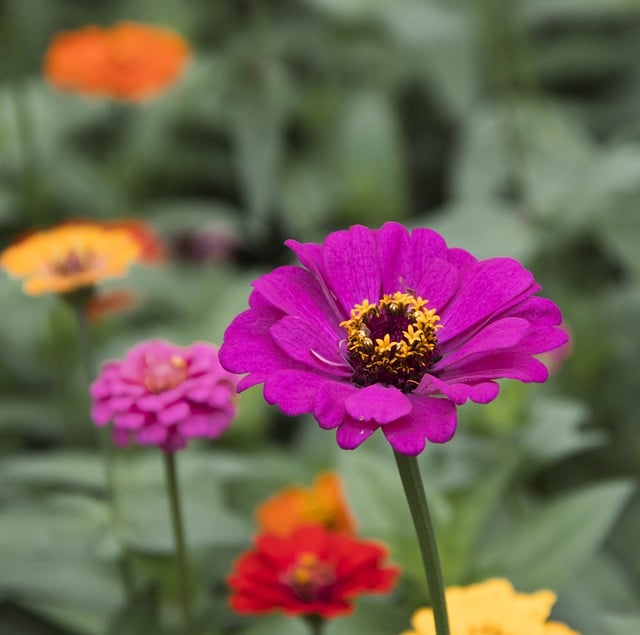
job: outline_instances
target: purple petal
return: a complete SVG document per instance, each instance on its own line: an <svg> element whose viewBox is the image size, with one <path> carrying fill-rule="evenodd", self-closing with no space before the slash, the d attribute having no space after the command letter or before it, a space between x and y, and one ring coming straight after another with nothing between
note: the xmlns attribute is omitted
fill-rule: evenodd
<svg viewBox="0 0 640 635"><path fill-rule="evenodd" d="M102 426L108 423L111 419L113 414L111 409L108 407L107 402L93 402L91 410L91 417L95 424L99 426Z"/></svg>
<svg viewBox="0 0 640 635"><path fill-rule="evenodd" d="M479 261L469 252L461 248L448 248L446 259L461 271Z"/></svg>
<svg viewBox="0 0 640 635"><path fill-rule="evenodd" d="M446 368L453 368L455 364L473 355L514 347L521 342L530 327L529 323L524 319L520 318L505 318L489 324L483 328L467 342L455 350L450 351L451 345L441 345L442 359L432 369L436 371Z"/></svg>
<svg viewBox="0 0 640 635"><path fill-rule="evenodd" d="M180 430L181 434L188 438L208 437L210 438L218 436L230 423L230 417L226 416L221 413L212 413L208 416L202 415L190 417L187 421L180 425Z"/></svg>
<svg viewBox="0 0 640 635"><path fill-rule="evenodd" d="M348 419L340 425L336 433L336 439L339 446L343 449L351 450L356 448L371 436L379 427L376 423L368 422L355 421Z"/></svg>
<svg viewBox="0 0 640 635"><path fill-rule="evenodd" d="M278 309L251 309L242 313L235 318L226 330L219 354L221 364L226 370L237 373L256 372L263 375L291 368L302 370L302 366L293 360L276 345L269 334L269 328L283 315Z"/></svg>
<svg viewBox="0 0 640 635"><path fill-rule="evenodd" d="M439 340L441 344L451 340L501 310L507 310L513 306L514 300L524 299L525 294L535 292L538 288L531 273L525 269L517 261L507 258L495 258L479 262L467 269L461 281L458 293L440 314L443 327L439 332Z"/></svg>
<svg viewBox="0 0 640 635"><path fill-rule="evenodd" d="M264 389L264 398L268 403L278 405L284 414L291 416L307 413L312 410L318 388L326 382L327 378L311 372L291 370L293 371L283 371L271 374L265 378Z"/></svg>
<svg viewBox="0 0 640 635"><path fill-rule="evenodd" d="M321 372L336 374L345 376L351 374L351 369L344 361L340 354L339 344L340 338L344 339L344 331L337 335L335 331L325 328L319 324L311 328L308 320L298 317L285 317L270 328L270 333L277 344L289 357Z"/></svg>
<svg viewBox="0 0 640 635"><path fill-rule="evenodd" d="M130 432L126 430L116 429L118 428L112 428L112 438L116 446L121 447L126 447L129 445L131 438Z"/></svg>
<svg viewBox="0 0 640 635"><path fill-rule="evenodd" d="M332 429L342 424L346 417L345 400L351 395L360 390L352 384L333 381L327 381L318 389L313 406L313 414L321 427L325 429Z"/></svg>
<svg viewBox="0 0 640 635"><path fill-rule="evenodd" d="M352 308L366 299L374 303L381 297L382 278L380 268L377 261L377 248L375 234L372 230L360 225L355 225L346 230L335 232L329 235L323 245L323 254L328 286L334 293L342 309L341 313L345 316L349 315Z"/></svg>
<svg viewBox="0 0 640 635"><path fill-rule="evenodd" d="M253 282L254 289L275 307L288 315L296 316L311 320L316 324L324 323L324 328L330 330L333 325L333 331L340 333L338 325L342 318L327 301L327 297L320 285L319 281L308 271L298 266L284 266L276 269L270 273L262 276Z"/></svg>
<svg viewBox="0 0 640 635"><path fill-rule="evenodd" d="M307 269L317 278L319 282L323 281L326 277L323 259L323 250L322 246L314 243L300 243L294 239L285 240L285 245L292 250L302 265Z"/></svg>
<svg viewBox="0 0 640 635"><path fill-rule="evenodd" d="M485 356L477 360L464 363L452 370L446 369L439 378L447 383L479 383L484 381L505 378L517 379L526 383L531 382L544 382L548 377L548 370L542 362L525 354L514 352L503 352Z"/></svg>
<svg viewBox="0 0 640 635"><path fill-rule="evenodd" d="M422 379L414 394L417 395L435 395L442 394L452 400L455 404L460 405L464 403L469 399L477 403L488 403L497 397L499 393L499 385L493 381L479 383L470 385L459 383L453 383L449 384L431 375L427 374Z"/></svg>
<svg viewBox="0 0 640 635"><path fill-rule="evenodd" d="M103 380L102 376L92 383L89 390L90 396L94 399L105 399L111 396L111 394L106 381Z"/></svg>
<svg viewBox="0 0 640 635"><path fill-rule="evenodd" d="M124 412L128 410L133 404L136 399L132 396L121 396L117 397L114 397L108 400L109 408L114 412Z"/></svg>
<svg viewBox="0 0 640 635"><path fill-rule="evenodd" d="M151 424L153 425L146 426L135 432L135 437L138 444L145 445L158 445L164 442L168 436L168 430L165 426L158 424Z"/></svg>
<svg viewBox="0 0 640 635"><path fill-rule="evenodd" d="M459 287L460 279L460 274L457 268L453 265L442 259L435 258L428 261L425 265L418 280L413 288L416 294L424 299L428 300L428 309L435 308L437 312L442 310L453 296Z"/></svg>
<svg viewBox="0 0 640 635"><path fill-rule="evenodd" d="M412 407L409 398L395 387L386 387L380 384L375 384L353 392L345 401L346 413L355 420L361 422L365 421L369 422L374 421L380 424L386 424L396 420L410 413Z"/></svg>
<svg viewBox="0 0 640 635"><path fill-rule="evenodd" d="M146 417L143 413L129 412L130 413L116 414L114 417L114 426L118 428L132 430L142 427L146 421Z"/></svg>
<svg viewBox="0 0 640 635"><path fill-rule="evenodd" d="M378 246L377 251L378 265L382 278L382 293L393 293L406 288L406 283L404 279L407 269L407 257L409 250L409 233L401 223L389 222L383 225L375 234ZM373 302L373 298L368 298Z"/></svg>
<svg viewBox="0 0 640 635"><path fill-rule="evenodd" d="M148 393L136 399L135 404L141 411L148 412L159 412L167 406L178 399L182 396L182 387L178 385L178 387L158 393Z"/></svg>
<svg viewBox="0 0 640 635"><path fill-rule="evenodd" d="M562 316L560 310L555 303L548 299L540 296L535 296L527 299L523 302L511 309L505 316L514 317L520 317L524 318L536 326L547 326L547 327L560 325L562 321Z"/></svg>
<svg viewBox="0 0 640 635"><path fill-rule="evenodd" d="M447 247L445 240L436 232L432 230L423 228L416 228L411 232L410 243L408 252L407 277L406 281L409 288L416 289L424 273L430 266L430 260L435 259L443 260L446 259Z"/></svg>
<svg viewBox="0 0 640 635"><path fill-rule="evenodd" d="M175 424L189 417L190 413L190 409L187 403L183 401L181 401L166 407L157 412L157 418L158 422L166 426Z"/></svg>
<svg viewBox="0 0 640 635"><path fill-rule="evenodd" d="M538 354L553 350L567 344L569 340L569 336L567 332L559 328L536 328L530 330L519 344L518 349L519 352L531 354Z"/></svg>
<svg viewBox="0 0 640 635"><path fill-rule="evenodd" d="M411 414L382 428L387 439L395 450L403 454L412 455L418 454L424 449L425 439L437 443L443 443L451 439L455 432L457 420L457 413L455 404L447 399L414 395L410 396L414 403Z"/></svg>

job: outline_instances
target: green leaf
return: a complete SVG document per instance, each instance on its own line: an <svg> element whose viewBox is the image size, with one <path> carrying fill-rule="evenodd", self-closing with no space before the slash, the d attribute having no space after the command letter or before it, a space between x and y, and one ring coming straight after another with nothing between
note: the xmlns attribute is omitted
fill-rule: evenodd
<svg viewBox="0 0 640 635"><path fill-rule="evenodd" d="M154 587L149 587L138 592L133 596L116 616L111 625L108 631L109 635L139 635L144 633L155 634L160 632L158 593Z"/></svg>
<svg viewBox="0 0 640 635"><path fill-rule="evenodd" d="M610 634L611 635L637 635L640 631L640 615L608 615L604 617L604 622Z"/></svg>
<svg viewBox="0 0 640 635"><path fill-rule="evenodd" d="M349 97L344 107L344 111L336 129L334 162L341 196L341 210L344 220L355 221L366 217L369 225L375 226L387 220L402 218L406 212L407 198L405 177L406 169L403 158L403 148L395 113L388 98L382 93L372 90L357 92Z"/></svg>
<svg viewBox="0 0 640 635"><path fill-rule="evenodd" d="M575 401L550 397L546 396L542 399L535 400L528 416L530 423L521 433L516 435L516 441L527 457L534 461L538 465L554 462L585 450L603 445L606 440L602 431L591 429L585 429L583 425L586 419L587 411L584 405Z"/></svg>
<svg viewBox="0 0 640 635"><path fill-rule="evenodd" d="M632 484L627 481L614 481L589 486L559 497L533 511L514 518L512 523L504 531L491 536L491 542L478 550L477 567L478 577L482 578L499 575L509 578L517 588L532 591L539 588L549 588L560 590L572 571L595 553L607 535L633 490Z"/></svg>
<svg viewBox="0 0 640 635"><path fill-rule="evenodd" d="M22 455L5 458L0 466L0 479L10 482L14 485L27 485L33 487L44 487L51 489L63 486L71 486L95 489L102 489L104 485L104 471L100 461L94 453L59 451L55 453L44 454Z"/></svg>

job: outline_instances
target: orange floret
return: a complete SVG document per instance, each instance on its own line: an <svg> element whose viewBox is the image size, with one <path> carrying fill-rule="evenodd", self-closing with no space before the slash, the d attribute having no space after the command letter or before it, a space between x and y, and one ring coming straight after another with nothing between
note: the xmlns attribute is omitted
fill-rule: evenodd
<svg viewBox="0 0 640 635"><path fill-rule="evenodd" d="M339 478L334 472L326 472L318 476L310 488L295 487L287 488L277 493L256 509L256 517L261 532L279 535L288 535L301 525L312 523L320 524L329 530L352 535L355 534L355 523L343 494Z"/></svg>
<svg viewBox="0 0 640 635"><path fill-rule="evenodd" d="M58 89L133 102L148 100L172 85L182 74L190 57L190 47L180 35L169 29L130 22L122 22L110 28L87 26L75 30L58 33L53 39L45 55L44 74L47 80Z"/></svg>

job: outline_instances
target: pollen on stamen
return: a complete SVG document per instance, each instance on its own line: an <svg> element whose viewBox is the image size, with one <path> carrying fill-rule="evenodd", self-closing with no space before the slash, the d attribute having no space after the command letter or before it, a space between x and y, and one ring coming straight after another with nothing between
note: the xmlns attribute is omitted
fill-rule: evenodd
<svg viewBox="0 0 640 635"><path fill-rule="evenodd" d="M351 318L339 324L347 331L346 347L348 361L352 369L352 382L362 387L378 383L395 386L407 393L413 391L422 377L439 358L436 333L441 327L436 310L427 308L428 300L403 292L384 295L375 306L366 299L351 310Z"/></svg>

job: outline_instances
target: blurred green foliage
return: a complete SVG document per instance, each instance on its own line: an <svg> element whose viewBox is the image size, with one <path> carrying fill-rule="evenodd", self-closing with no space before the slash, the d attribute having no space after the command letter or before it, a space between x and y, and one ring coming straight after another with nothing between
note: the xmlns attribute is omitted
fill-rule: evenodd
<svg viewBox="0 0 640 635"><path fill-rule="evenodd" d="M506 575L522 590L550 587L560 595L554 615L585 635L636 635L640 629L640 419L640 113L640 0L507 0L321 0L149 1L4 0L0 5L0 240L4 246L24 231L72 218L107 219L134 217L148 221L167 242L171 261L104 285L135 293L136 306L92 325L98 360L121 356L133 343L156 335L185 344L198 339L220 343L226 324L246 306L250 280L287 259L282 240L320 241L329 231L355 223L377 226L390 218L439 230L449 242L483 257L507 255L522 259L562 309L572 337L571 353L545 387L504 384L500 398L491 405L462 407L457 437L444 447L428 446L420 460L432 500L447 583L467 583L493 575ZM0 277L0 485L0 632L26 635L175 633L178 613L168 516L158 453L130 449L118 455L117 480L122 513L110 521L77 352L73 319L54 297L25 298L16 282ZM405 574L392 596L359 602L355 615L331 623L327 635L396 633L408 626L410 614L425 601L417 548L389 448L375 436L354 454L338 450L332 437L307 417L289 421L263 403L259 387L240 396L240 415L233 428L214 444L196 444L178 457L201 633L302 634L303 624L274 615L264 620L235 617L226 604L225 577L235 556L250 543L255 505L283 485L310 481L317 470L338 469L364 536L385 541ZM165 94L148 104L130 106L53 91L41 78L42 56L54 32L91 23L108 25L123 18L172 26L190 40L195 54L185 78ZM122 548L134 559L139 593L125 603L115 563Z"/></svg>

